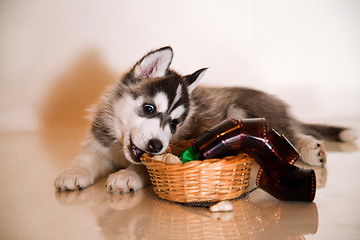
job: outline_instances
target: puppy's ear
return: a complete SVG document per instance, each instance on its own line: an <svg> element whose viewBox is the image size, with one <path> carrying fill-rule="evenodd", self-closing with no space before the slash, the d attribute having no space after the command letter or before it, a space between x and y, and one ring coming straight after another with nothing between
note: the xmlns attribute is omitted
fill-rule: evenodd
<svg viewBox="0 0 360 240"><path fill-rule="evenodd" d="M173 56L173 51L171 47L164 47L157 50L151 52L146 55L136 63L133 70L134 76L138 78L151 78L162 77L166 75L168 69L170 64L171 64Z"/></svg>
<svg viewBox="0 0 360 240"><path fill-rule="evenodd" d="M203 77L204 77L205 73L208 68L203 68L199 70L198 70L192 74L184 77L185 80L188 84L188 90L190 94L195 88Z"/></svg>

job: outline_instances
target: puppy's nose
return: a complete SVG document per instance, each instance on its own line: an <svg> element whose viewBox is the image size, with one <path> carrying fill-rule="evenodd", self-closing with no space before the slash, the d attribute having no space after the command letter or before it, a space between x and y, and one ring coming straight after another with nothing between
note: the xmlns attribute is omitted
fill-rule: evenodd
<svg viewBox="0 0 360 240"><path fill-rule="evenodd" d="M162 142L158 139L151 139L148 143L148 147L149 151L153 153L157 153L161 151L163 147L163 146Z"/></svg>

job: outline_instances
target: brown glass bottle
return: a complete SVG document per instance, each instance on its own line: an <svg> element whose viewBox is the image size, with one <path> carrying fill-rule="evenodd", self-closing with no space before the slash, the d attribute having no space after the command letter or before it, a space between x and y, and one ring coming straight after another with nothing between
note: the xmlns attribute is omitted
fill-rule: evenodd
<svg viewBox="0 0 360 240"><path fill-rule="evenodd" d="M296 150L284 136L279 134L275 130L271 129L266 135L264 139L249 140L245 142L252 146L251 152L247 151L249 155L253 156L261 168L259 171L256 182L257 186L270 194L280 200L287 201L298 201L311 202L314 200L316 189L316 177L314 169L306 169L293 165L300 156Z"/></svg>
<svg viewBox="0 0 360 240"><path fill-rule="evenodd" d="M310 169L304 169L293 165L300 155L296 150L284 136L279 134L274 130L267 131L265 119L259 117L258 119L226 120L210 129L193 142L192 153L199 160L207 158L220 158L229 155L245 152L254 158L261 168L257 177L257 186L270 194L280 200L289 201L301 201L312 202L315 196L316 186L316 179L314 170Z"/></svg>
<svg viewBox="0 0 360 240"><path fill-rule="evenodd" d="M246 144L247 136L252 136L258 138L264 138L266 134L267 130L266 122L264 118L255 118L251 119L236 120L234 119L224 121L211 128L193 142L193 144L197 149L200 153L200 159L219 158L230 155L239 153L239 152Z"/></svg>

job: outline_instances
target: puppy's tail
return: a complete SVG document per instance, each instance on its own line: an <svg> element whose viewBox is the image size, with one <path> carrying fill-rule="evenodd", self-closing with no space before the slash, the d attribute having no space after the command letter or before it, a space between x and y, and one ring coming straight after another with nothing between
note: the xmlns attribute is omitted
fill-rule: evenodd
<svg viewBox="0 0 360 240"><path fill-rule="evenodd" d="M309 124L301 123L300 126L301 130L305 133L309 135L311 135L320 140L322 140L344 142L352 143L357 140L358 136L357 132L354 130L349 128L343 127L333 126L318 124Z"/></svg>

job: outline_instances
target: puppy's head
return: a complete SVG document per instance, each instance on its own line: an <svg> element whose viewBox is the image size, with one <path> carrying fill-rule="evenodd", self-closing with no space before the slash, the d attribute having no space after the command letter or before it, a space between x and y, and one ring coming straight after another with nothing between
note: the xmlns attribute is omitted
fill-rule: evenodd
<svg viewBox="0 0 360 240"><path fill-rule="evenodd" d="M145 152L155 154L159 154L164 152L168 145L171 137L178 129L187 117L189 110L189 95L196 86L204 74L206 69L201 69L190 75L182 76L169 69L173 56L173 50L169 47L165 47L160 49L150 52L138 61L128 74L127 73L117 87L117 99L114 103L113 107L115 122L115 127L121 134L125 156L131 162L136 163L140 162L140 156Z"/></svg>

